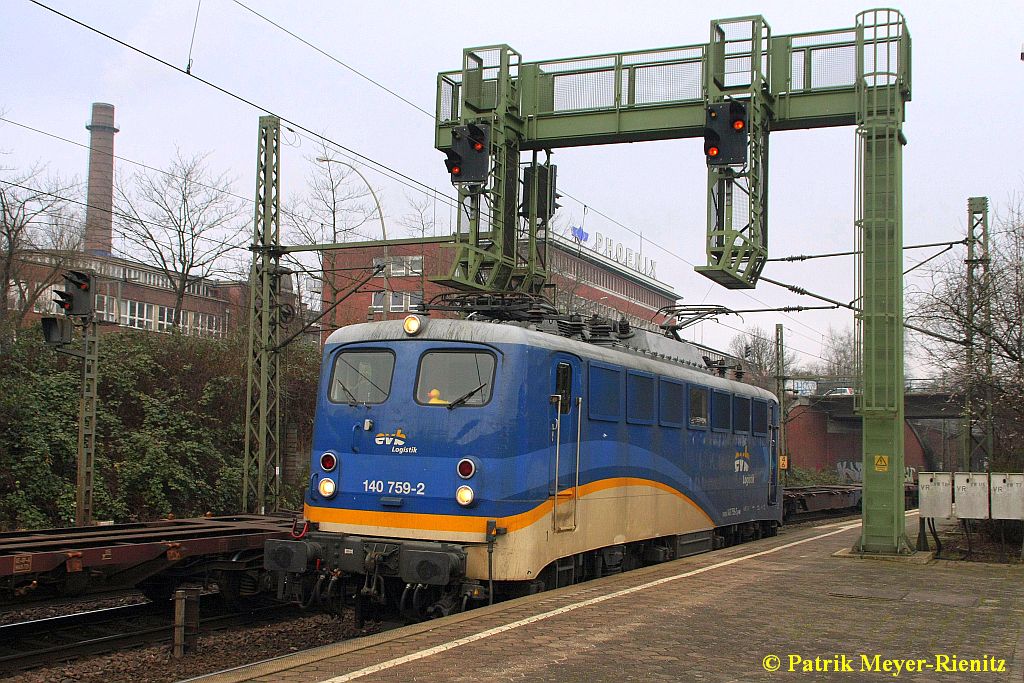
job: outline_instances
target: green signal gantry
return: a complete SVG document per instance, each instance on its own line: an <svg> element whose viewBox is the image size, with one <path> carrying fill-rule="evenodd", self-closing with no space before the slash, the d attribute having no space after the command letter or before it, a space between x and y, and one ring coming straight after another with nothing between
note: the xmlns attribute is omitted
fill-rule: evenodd
<svg viewBox="0 0 1024 683"><path fill-rule="evenodd" d="M435 280L456 289L540 291L546 281L546 234L550 211L544 211L555 192L549 154L539 172L538 152L568 147L707 136L709 107L737 102L745 108L746 158L738 163L708 163L706 263L695 270L730 290L754 288L766 261L768 242L768 140L773 131L856 125L858 144L856 225L860 250L856 284L863 304L857 318L864 378L857 404L864 421L864 529L856 549L869 553L907 553L903 495L902 158L904 110L911 97L911 41L903 16L894 9L874 9L858 13L853 27L775 36L761 15L712 21L709 43L527 63L508 44L464 49L461 69L438 74L435 146L446 153L453 148L452 131L459 126L484 125L489 128L489 172L484 182L458 182L459 212L452 270ZM520 153L532 152L530 179L529 206L520 206ZM827 167L828 158L817 158L808 163Z"/></svg>

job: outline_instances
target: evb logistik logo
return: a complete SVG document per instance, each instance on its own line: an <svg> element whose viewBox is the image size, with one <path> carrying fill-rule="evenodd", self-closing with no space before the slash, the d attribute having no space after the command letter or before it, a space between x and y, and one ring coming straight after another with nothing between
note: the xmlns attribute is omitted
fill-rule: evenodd
<svg viewBox="0 0 1024 683"><path fill-rule="evenodd" d="M417 453L417 447L411 445L406 447L406 443L409 438L402 430L401 428L397 428L394 433L390 433L382 432L375 435L375 444L383 446L391 446L391 452L396 454Z"/></svg>

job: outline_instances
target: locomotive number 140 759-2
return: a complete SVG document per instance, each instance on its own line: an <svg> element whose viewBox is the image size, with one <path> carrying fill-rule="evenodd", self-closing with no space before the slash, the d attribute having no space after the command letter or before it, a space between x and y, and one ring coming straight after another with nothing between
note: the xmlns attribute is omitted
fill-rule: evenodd
<svg viewBox="0 0 1024 683"><path fill-rule="evenodd" d="M363 484L365 492L385 493L408 495L425 495L425 484L421 482L370 480L364 480Z"/></svg>

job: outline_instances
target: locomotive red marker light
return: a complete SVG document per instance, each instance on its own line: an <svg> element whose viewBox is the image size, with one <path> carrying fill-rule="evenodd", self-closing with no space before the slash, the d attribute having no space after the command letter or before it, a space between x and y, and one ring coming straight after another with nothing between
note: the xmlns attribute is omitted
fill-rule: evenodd
<svg viewBox="0 0 1024 683"><path fill-rule="evenodd" d="M321 467L323 470L328 472L333 470L337 463L336 457L333 453L327 452L321 455L320 461Z"/></svg>
<svg viewBox="0 0 1024 683"><path fill-rule="evenodd" d="M476 467L473 461L467 458L458 461L457 470L459 476L464 479L468 479L474 475Z"/></svg>

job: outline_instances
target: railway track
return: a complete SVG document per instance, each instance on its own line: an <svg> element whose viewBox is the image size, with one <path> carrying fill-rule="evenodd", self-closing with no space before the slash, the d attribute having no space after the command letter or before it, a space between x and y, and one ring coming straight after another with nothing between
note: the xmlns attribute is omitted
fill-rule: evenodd
<svg viewBox="0 0 1024 683"><path fill-rule="evenodd" d="M0 626L0 675L104 653L171 641L173 632L173 610L169 604L146 603L91 611ZM200 630L205 631L225 629L256 622L294 616L299 611L291 605L271 604L259 606L243 612L229 612L219 608L210 609L200 620Z"/></svg>

